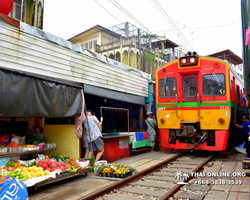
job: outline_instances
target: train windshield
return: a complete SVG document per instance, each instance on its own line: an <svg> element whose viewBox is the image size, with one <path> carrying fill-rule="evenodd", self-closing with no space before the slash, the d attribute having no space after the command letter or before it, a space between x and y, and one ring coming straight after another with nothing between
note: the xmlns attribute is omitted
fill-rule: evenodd
<svg viewBox="0 0 250 200"><path fill-rule="evenodd" d="M211 74L205 75L203 77L203 94L206 96L218 96L225 95L225 76L222 74L214 74L215 73Z"/></svg>
<svg viewBox="0 0 250 200"><path fill-rule="evenodd" d="M172 98L176 96L177 92L177 82L176 78L173 77L169 78L165 77L167 78L160 79L159 82L159 97L162 98Z"/></svg>

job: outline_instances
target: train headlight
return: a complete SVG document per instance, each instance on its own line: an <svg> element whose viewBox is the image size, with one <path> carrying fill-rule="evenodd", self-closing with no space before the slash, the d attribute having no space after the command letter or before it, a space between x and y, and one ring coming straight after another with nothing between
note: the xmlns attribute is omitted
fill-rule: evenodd
<svg viewBox="0 0 250 200"><path fill-rule="evenodd" d="M190 63L194 63L195 62L195 58L190 58Z"/></svg>
<svg viewBox="0 0 250 200"><path fill-rule="evenodd" d="M218 120L220 124L224 124L225 122L226 121L222 118L218 118L220 119Z"/></svg>
<svg viewBox="0 0 250 200"><path fill-rule="evenodd" d="M161 123L165 123L165 120L162 118L160 119Z"/></svg>
<svg viewBox="0 0 250 200"><path fill-rule="evenodd" d="M199 57L197 56L189 56L185 57L181 57L179 60L180 67L184 67L193 66L199 65L198 64Z"/></svg>
<svg viewBox="0 0 250 200"><path fill-rule="evenodd" d="M182 59L181 62L182 64L186 64L187 60L186 59Z"/></svg>

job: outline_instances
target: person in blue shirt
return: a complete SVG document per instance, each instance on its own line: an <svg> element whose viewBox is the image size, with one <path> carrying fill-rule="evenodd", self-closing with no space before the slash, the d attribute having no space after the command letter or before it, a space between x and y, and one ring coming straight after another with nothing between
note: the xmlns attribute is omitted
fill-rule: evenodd
<svg viewBox="0 0 250 200"><path fill-rule="evenodd" d="M243 136L245 143L246 150L247 156L247 158L250 157L250 141L248 141L249 134L250 130L250 115L247 114L243 119L244 123L241 125L236 124L235 120L234 123L234 125L239 128L243 129Z"/></svg>

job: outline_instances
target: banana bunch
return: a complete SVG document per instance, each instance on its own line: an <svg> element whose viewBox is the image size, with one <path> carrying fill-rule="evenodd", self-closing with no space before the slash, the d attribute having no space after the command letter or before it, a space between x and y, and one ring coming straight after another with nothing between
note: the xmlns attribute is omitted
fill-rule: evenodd
<svg viewBox="0 0 250 200"><path fill-rule="evenodd" d="M10 172L8 172L8 173L3 176L6 176L13 177L19 179L21 181L25 181L29 178L28 177L18 170L17 169Z"/></svg>

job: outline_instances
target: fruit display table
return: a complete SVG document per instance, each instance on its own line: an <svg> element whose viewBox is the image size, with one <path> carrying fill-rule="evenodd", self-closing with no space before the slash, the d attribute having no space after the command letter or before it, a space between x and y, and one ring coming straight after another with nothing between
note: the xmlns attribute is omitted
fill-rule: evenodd
<svg viewBox="0 0 250 200"><path fill-rule="evenodd" d="M89 168L85 168L87 169L79 169L75 172L69 172L58 174L54 177L56 178L50 178L41 182L36 183L35 186L35 190L37 190L37 187L43 186L48 184L60 181L66 179L81 175L87 175L87 174L89 170Z"/></svg>

